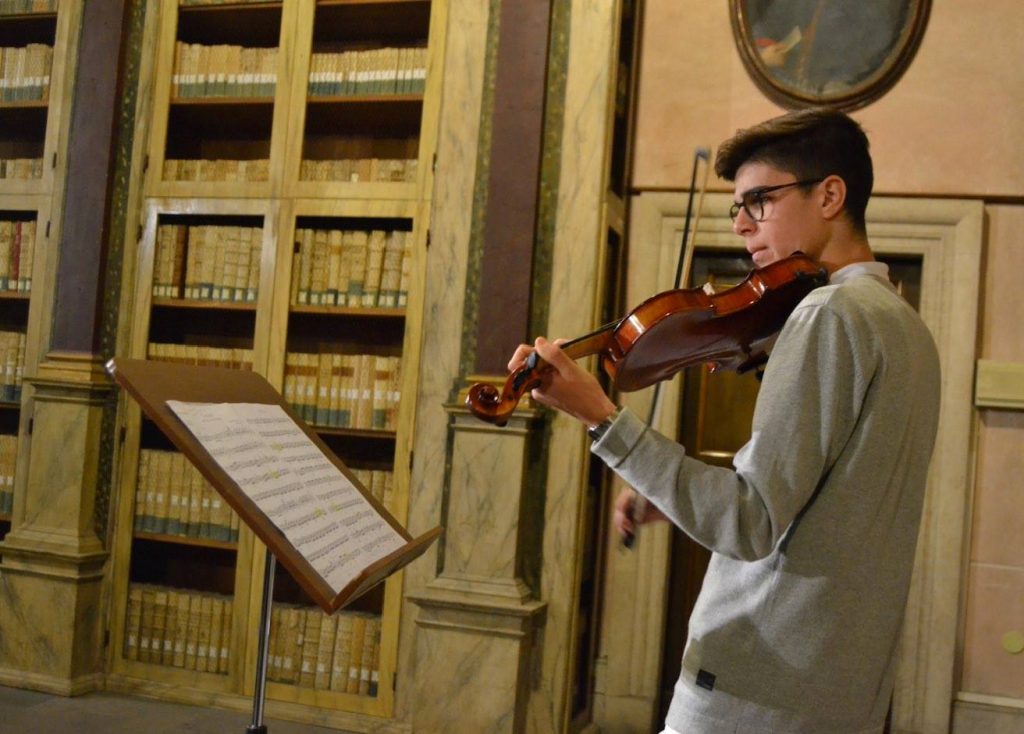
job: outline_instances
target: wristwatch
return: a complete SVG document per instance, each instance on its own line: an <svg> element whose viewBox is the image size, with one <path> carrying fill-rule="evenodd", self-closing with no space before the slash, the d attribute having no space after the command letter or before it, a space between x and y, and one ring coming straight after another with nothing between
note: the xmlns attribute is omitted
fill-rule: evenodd
<svg viewBox="0 0 1024 734"><path fill-rule="evenodd" d="M601 439L621 413L622 408L616 408L612 413L598 424L587 429L588 436L595 442Z"/></svg>

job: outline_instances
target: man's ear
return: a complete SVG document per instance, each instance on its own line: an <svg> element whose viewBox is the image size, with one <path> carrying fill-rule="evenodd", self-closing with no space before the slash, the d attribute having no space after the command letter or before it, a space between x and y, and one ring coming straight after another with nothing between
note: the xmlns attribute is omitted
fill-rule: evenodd
<svg viewBox="0 0 1024 734"><path fill-rule="evenodd" d="M820 185L821 197L821 211L824 218L831 220L844 212L847 189L844 179L836 175L830 175L823 180Z"/></svg>

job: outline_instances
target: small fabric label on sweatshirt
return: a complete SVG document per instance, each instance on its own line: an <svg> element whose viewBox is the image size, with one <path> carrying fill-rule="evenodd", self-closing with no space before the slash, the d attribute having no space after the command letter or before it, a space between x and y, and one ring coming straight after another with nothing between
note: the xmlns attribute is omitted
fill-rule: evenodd
<svg viewBox="0 0 1024 734"><path fill-rule="evenodd" d="M715 675L703 669L699 669L696 678L696 685L709 691L713 691L716 679Z"/></svg>

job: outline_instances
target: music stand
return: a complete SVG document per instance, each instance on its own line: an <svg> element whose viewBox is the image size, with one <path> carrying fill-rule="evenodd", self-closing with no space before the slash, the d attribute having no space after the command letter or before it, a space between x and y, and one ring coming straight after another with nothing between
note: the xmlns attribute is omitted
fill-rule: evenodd
<svg viewBox="0 0 1024 734"><path fill-rule="evenodd" d="M250 371L132 359L114 358L106 364L107 371L139 404L145 414L196 467L267 547L252 721L245 734L266 734L268 728L263 724L274 572L279 561L310 597L328 614L336 612L421 555L442 532L442 527L436 527L414 539L377 499L373 497L323 441L283 400L281 395L262 377ZM253 403L279 406L352 484L405 542L403 546L369 564L341 590L333 589L284 534L216 461L167 404L168 400L192 403Z"/></svg>

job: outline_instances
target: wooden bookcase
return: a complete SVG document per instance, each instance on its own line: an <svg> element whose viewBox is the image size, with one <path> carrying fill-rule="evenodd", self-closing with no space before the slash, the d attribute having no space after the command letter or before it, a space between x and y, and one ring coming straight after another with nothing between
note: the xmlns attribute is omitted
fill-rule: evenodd
<svg viewBox="0 0 1024 734"><path fill-rule="evenodd" d="M28 418L22 408L28 394L22 387L22 375L37 363L48 332L45 298L33 298L34 293L48 294L51 229L62 197L54 185L64 169L63 153L70 97L67 60L82 7L77 0L3 0L0 4L0 228L0 541L10 530L16 495L22 492L23 472L18 470L27 459L25 442L18 439L28 432Z"/></svg>
<svg viewBox="0 0 1024 734"><path fill-rule="evenodd" d="M275 385L401 522L406 518L418 363L424 266L441 75L426 72L442 58L445 0L291 0L236 2L153 0L145 23L156 53L142 69L134 173L139 183L138 212L127 226L138 245L125 255L133 295L118 354L137 358L236 361L240 369L255 369ZM115 528L108 687L188 701L216 701L237 708L254 689L264 550L251 533L212 507L216 498L182 477L182 465L163 436L125 401ZM331 618L314 608L294 580L279 568L274 587L268 697L273 715L311 721L359 719L392 716L401 600L401 573Z"/></svg>

